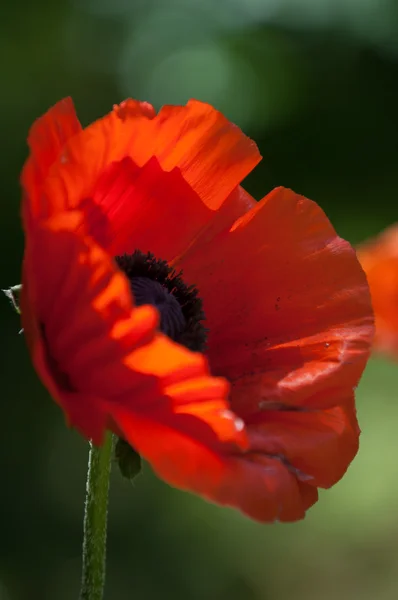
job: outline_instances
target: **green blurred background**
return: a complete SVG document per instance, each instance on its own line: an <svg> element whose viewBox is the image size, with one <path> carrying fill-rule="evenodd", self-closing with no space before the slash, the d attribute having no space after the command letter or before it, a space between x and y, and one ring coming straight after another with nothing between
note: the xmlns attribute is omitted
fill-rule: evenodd
<svg viewBox="0 0 398 600"><path fill-rule="evenodd" d="M16 2L7 1L2 9L0 45L2 57L1 132L1 287L19 283L23 241L19 219L19 173L26 155L26 135L31 122L64 95L72 95L84 125L100 116L128 95L160 105L167 103L182 103L192 96L212 103L256 140L265 159L247 181L248 189L259 199L275 185L286 185L315 200L325 209L340 234L356 244L396 220L398 141L398 3L394 0L95 0ZM398 367L381 359L372 359L358 390L358 411L363 432L360 453L342 482L324 494L302 523L290 525L259 526L231 510L219 508L166 486L152 475L148 466L134 485L122 481L115 468L112 479L106 600L179 600L304 600L395 599L398 595L398 525L397 406ZM66 600L78 598L87 444L65 426L62 415L38 382L28 359L18 321L3 298L0 303L2 340L1 391L0 600Z"/></svg>

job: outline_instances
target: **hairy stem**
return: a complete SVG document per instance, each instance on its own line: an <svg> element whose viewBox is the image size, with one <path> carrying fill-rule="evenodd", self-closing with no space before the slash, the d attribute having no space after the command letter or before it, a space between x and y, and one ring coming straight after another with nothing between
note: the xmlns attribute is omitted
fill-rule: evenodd
<svg viewBox="0 0 398 600"><path fill-rule="evenodd" d="M80 596L80 600L103 600L105 576L107 521L109 482L113 441L113 436L108 432L101 447L96 447L90 443L90 448L87 477L83 543L83 563L82 584Z"/></svg>

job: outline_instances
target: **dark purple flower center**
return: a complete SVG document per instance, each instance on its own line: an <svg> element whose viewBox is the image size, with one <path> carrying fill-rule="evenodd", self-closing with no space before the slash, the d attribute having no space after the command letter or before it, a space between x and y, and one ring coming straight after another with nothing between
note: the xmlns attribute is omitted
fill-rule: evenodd
<svg viewBox="0 0 398 600"><path fill-rule="evenodd" d="M162 284L147 277L133 277L131 280L131 285L136 305L139 306L146 304L150 304L156 307L160 316L160 330L173 340L177 340L186 327L186 321L181 307L175 296L166 289Z"/></svg>
<svg viewBox="0 0 398 600"><path fill-rule="evenodd" d="M205 349L207 332L203 324L205 318L201 300L198 295L198 289L193 285L187 286L182 278L182 272L176 272L166 261L156 258L150 253L145 254L137 250L133 254L118 256L115 259L118 266L129 279L136 306L150 304L156 307L160 316L160 330L175 341L191 350L201 352Z"/></svg>

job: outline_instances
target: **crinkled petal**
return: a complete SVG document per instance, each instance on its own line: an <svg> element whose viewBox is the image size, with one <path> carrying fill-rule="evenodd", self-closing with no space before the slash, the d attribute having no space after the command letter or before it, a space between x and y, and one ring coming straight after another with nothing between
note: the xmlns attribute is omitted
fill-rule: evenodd
<svg viewBox="0 0 398 600"><path fill-rule="evenodd" d="M357 384L367 361L373 334L372 310L366 278L350 245L338 237L323 211L314 203L284 188L278 188L265 197L257 206L236 221L234 225L207 242L193 246L180 263L187 280L196 284L200 290L209 329L208 353L213 372L227 377L232 383L232 406L245 419L270 405L327 408L341 403Z"/></svg>
<svg viewBox="0 0 398 600"><path fill-rule="evenodd" d="M122 409L127 414L144 414L148 420L156 420L158 414L166 414L171 427L178 429L183 415L190 420L193 428L203 434L202 444L206 445L207 438L216 446L245 446L246 438L242 422L231 413L227 402L228 386L224 380L211 378L203 355L189 351L157 332L158 313L152 306L134 307L128 281L105 252L90 237L75 234L77 229L82 229L83 213L70 210L38 224L35 235L27 240L24 268L22 314L29 346L36 369L50 392L63 408L70 423L99 444L105 427L114 422L124 431L118 410Z"/></svg>
<svg viewBox="0 0 398 600"><path fill-rule="evenodd" d="M186 106L166 106L153 119L145 103L137 103L135 110L117 109L102 119L95 122L67 143L46 180L40 215L44 217L59 211L78 207L83 200L92 198L101 175L115 162L128 158L140 169L151 159L156 158L162 170L169 172L177 168L186 182L200 198L205 207L213 211L219 208L261 158L254 143L217 111L208 105L197 101L190 101ZM126 218L129 217L129 204L125 202ZM104 213L109 213L105 200L103 205ZM114 203L114 198L110 196L110 204Z"/></svg>
<svg viewBox="0 0 398 600"><path fill-rule="evenodd" d="M165 106L157 116L149 103L127 100L102 119L98 120L76 136L72 121L77 121L71 101L66 98L35 123L30 135L31 155L25 167L22 179L27 205L35 218L46 218L61 211L79 208L85 212L90 232L103 247L113 254L129 253L137 248L157 253L163 259L174 260L195 242L196 238L204 233L210 237L222 227L228 226L255 202L238 184L260 160L257 146L210 105L191 100L186 106ZM40 179L28 176L34 163L40 170ZM51 154L40 151L43 147L52 149ZM67 111L71 122L65 120Z"/></svg>
<svg viewBox="0 0 398 600"><path fill-rule="evenodd" d="M237 508L250 517L262 522L285 521L293 521L303 518L307 509L317 500L317 490L296 477L279 458L253 453L246 455L239 455L233 452L225 453L220 452L220 448L209 441L204 445L202 435L198 435L189 417L183 416L178 430L171 426L166 415L159 414L154 422L143 415L127 415L122 411L119 417L120 426L129 441L151 464L157 475L178 488L196 493L213 502L223 505Z"/></svg>
<svg viewBox="0 0 398 600"><path fill-rule="evenodd" d="M97 183L92 199L88 199L81 204L86 216L86 224L95 238L112 255L131 254L138 248L170 262L174 261L191 246L205 237L212 238L220 230L228 227L255 204L254 200L239 186L233 191L219 210L215 212L206 207L200 198L190 187L182 176L180 170L176 168L166 173L160 166L158 159L152 158L142 168L138 167L127 157L120 162L114 163L105 171Z"/></svg>
<svg viewBox="0 0 398 600"><path fill-rule="evenodd" d="M254 418L248 428L250 433L251 449L256 452L262 452L268 455L278 455L284 458L291 467L296 470L299 478L301 477L311 485L319 487L329 487L335 484L343 476L358 450L359 434L353 395L344 402L344 406L338 406L325 410L303 411L268 411L260 413Z"/></svg>

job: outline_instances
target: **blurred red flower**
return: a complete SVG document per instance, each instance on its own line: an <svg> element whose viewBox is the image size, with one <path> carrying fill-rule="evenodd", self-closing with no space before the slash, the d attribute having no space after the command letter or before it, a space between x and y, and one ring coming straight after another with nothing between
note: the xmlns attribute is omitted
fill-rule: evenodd
<svg viewBox="0 0 398 600"><path fill-rule="evenodd" d="M319 206L285 188L277 188L257 203L238 185L261 159L255 144L211 106L192 100L185 106L166 106L157 114L149 104L128 100L82 131L70 99L61 101L33 125L29 136L30 156L23 170L23 218L26 234L23 315L36 370L75 426L99 440L104 427L113 425L128 442L151 463L157 473L173 485L196 492L213 501L232 506L261 521L296 521L317 499L317 487L329 487L341 478L357 451L359 435L353 393L367 361L374 325L366 279L350 245L338 237ZM182 347L203 351L206 332L207 327L207 355L213 373L231 382L230 403L238 419L225 407L226 386L222 379L209 379L203 357ZM150 303L159 309L161 327L178 345L155 331L155 312Z"/></svg>
<svg viewBox="0 0 398 600"><path fill-rule="evenodd" d="M362 244L358 249L358 257L367 276L371 294L375 318L376 331L374 345L376 350L391 356L396 359L398 355L398 225L393 225L376 237Z"/></svg>

